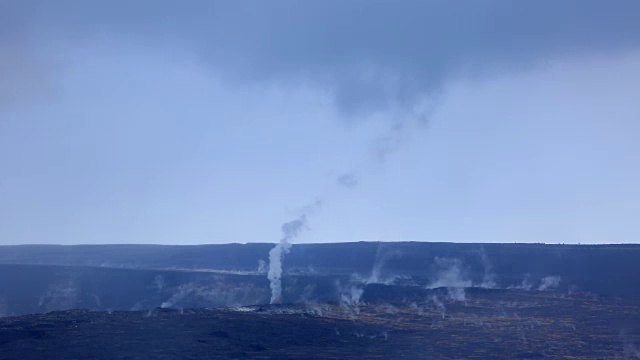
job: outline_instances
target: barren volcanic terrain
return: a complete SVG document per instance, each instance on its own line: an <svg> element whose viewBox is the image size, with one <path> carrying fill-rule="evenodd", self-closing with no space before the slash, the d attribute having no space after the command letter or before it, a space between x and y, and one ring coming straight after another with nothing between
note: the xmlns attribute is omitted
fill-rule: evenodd
<svg viewBox="0 0 640 360"><path fill-rule="evenodd" d="M296 245L284 263L282 282L282 304L269 305L270 289L264 268L264 251L270 248L261 244L194 247L113 246L53 247L0 247L0 317L0 359L345 359L504 358L613 359L640 358L640 287L638 283L640 246L588 246L415 243L354 243L350 244Z"/></svg>
<svg viewBox="0 0 640 360"><path fill-rule="evenodd" d="M581 293L567 294L550 291L494 290L473 289L465 301L437 300L445 292L438 289L426 298L407 298L397 302L373 302L350 305L341 304L273 305L234 308L177 310L160 308L143 311L92 312L87 310L72 310L0 319L0 359L239 359L249 358L270 359L315 359L338 358L344 359L495 358L540 358L603 359L630 358L639 355L640 334L634 326L640 323L640 305L627 301Z"/></svg>

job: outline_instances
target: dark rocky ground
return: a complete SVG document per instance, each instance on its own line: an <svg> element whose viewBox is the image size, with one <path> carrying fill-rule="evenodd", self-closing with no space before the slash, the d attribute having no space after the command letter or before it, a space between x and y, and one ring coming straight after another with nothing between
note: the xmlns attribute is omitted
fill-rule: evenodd
<svg viewBox="0 0 640 360"><path fill-rule="evenodd" d="M0 319L0 359L442 359L446 358L507 359L530 358L601 359L640 358L640 302L629 299L597 296L592 294L542 291L467 289L464 300L455 301L446 297L447 289L437 289L431 294L408 294L395 300L348 304L331 304L260 306L229 309L156 309L141 311L93 312L86 310L71 310L4 318Z"/></svg>

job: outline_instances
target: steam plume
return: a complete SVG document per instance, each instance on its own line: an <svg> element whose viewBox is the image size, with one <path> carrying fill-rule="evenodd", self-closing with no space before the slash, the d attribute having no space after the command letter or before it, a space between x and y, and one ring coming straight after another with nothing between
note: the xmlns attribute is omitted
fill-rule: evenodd
<svg viewBox="0 0 640 360"><path fill-rule="evenodd" d="M389 277L384 280L381 276L382 269L389 259L398 257L402 254L396 250L386 250L384 245L379 243L376 252L375 260L372 269L371 273L369 277L366 281L367 284L379 283L390 284L397 278L394 276Z"/></svg>
<svg viewBox="0 0 640 360"><path fill-rule="evenodd" d="M436 267L437 278L427 287L430 288L446 287L449 299L457 301L463 301L466 299L465 294L465 288L473 286L471 280L468 280L466 276L466 271L463 267L462 261L456 258L447 258L435 257L434 260Z"/></svg>
<svg viewBox="0 0 640 360"><path fill-rule="evenodd" d="M482 246L479 252L484 269L484 275L482 283L481 282L480 287L487 288L496 288L495 274L491 263L489 260L486 250Z"/></svg>
<svg viewBox="0 0 640 360"><path fill-rule="evenodd" d="M355 188L358 184L358 179L356 174L352 172L348 173L346 173L338 177L337 180L338 185L342 186L349 189Z"/></svg>
<svg viewBox="0 0 640 360"><path fill-rule="evenodd" d="M281 281L282 273L282 262L285 255L289 252L291 247L290 240L295 238L304 230L308 228L306 217L304 214L298 218L289 222L284 223L282 226L283 237L277 245L269 251L269 264L268 277L272 294L270 302L272 304L281 302L282 298L282 285Z"/></svg>
<svg viewBox="0 0 640 360"><path fill-rule="evenodd" d="M548 289L557 287L560 283L561 279L561 277L557 275L552 275L554 276L548 276L542 279L539 287L538 290L543 291Z"/></svg>

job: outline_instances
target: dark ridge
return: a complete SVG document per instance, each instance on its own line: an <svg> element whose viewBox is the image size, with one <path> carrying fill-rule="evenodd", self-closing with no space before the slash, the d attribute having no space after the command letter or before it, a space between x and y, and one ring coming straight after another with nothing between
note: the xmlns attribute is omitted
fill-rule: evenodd
<svg viewBox="0 0 640 360"><path fill-rule="evenodd" d="M527 275L536 287L541 278L558 274L562 279L560 286L612 295L640 296L640 287L636 285L640 274L640 245L615 244L611 245L490 244L399 242L395 243L369 242L327 244L298 244L294 245L284 264L286 273L337 275L348 276L355 273L368 277L376 264L381 264L382 275L387 276L397 275L421 278L426 282L434 277L434 261L435 257L460 259L463 270L474 283L481 283L486 270L480 254L484 252L491 265L491 272L498 287L517 286ZM198 245L194 246L142 245L82 245L66 246L44 245L0 246L0 264L27 264L89 266L156 269L213 269L217 270L255 272L259 262L268 260L268 252L274 244L256 243L251 244Z"/></svg>

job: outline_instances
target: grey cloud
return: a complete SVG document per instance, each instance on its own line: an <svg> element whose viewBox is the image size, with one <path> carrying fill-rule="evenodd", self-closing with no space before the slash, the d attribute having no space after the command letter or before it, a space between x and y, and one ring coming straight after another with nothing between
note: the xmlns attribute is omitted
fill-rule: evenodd
<svg viewBox="0 0 640 360"><path fill-rule="evenodd" d="M358 183L359 182L356 174L354 173L345 173L337 178L337 181L338 185L351 189L357 187Z"/></svg>
<svg viewBox="0 0 640 360"><path fill-rule="evenodd" d="M425 96L437 93L448 79L467 74L481 75L529 66L553 57L624 49L640 46L640 23L637 19L640 3L634 0L554 0L522 1L500 0L470 1L437 0L375 1L358 0L286 1L219 1L197 0L183 2L175 0L103 1L61 0L8 0L0 6L18 8L27 24L60 35L91 38L92 34L129 34L151 41L167 42L177 38L182 46L190 46L217 72L234 82L276 81L309 83L332 91L337 105L348 114L371 111L394 105L409 106Z"/></svg>
<svg viewBox="0 0 640 360"><path fill-rule="evenodd" d="M397 122L382 136L376 139L373 145L373 151L374 159L379 162L384 162L388 156L397 150L397 149L403 141L403 135L405 135L407 125L403 122Z"/></svg>

